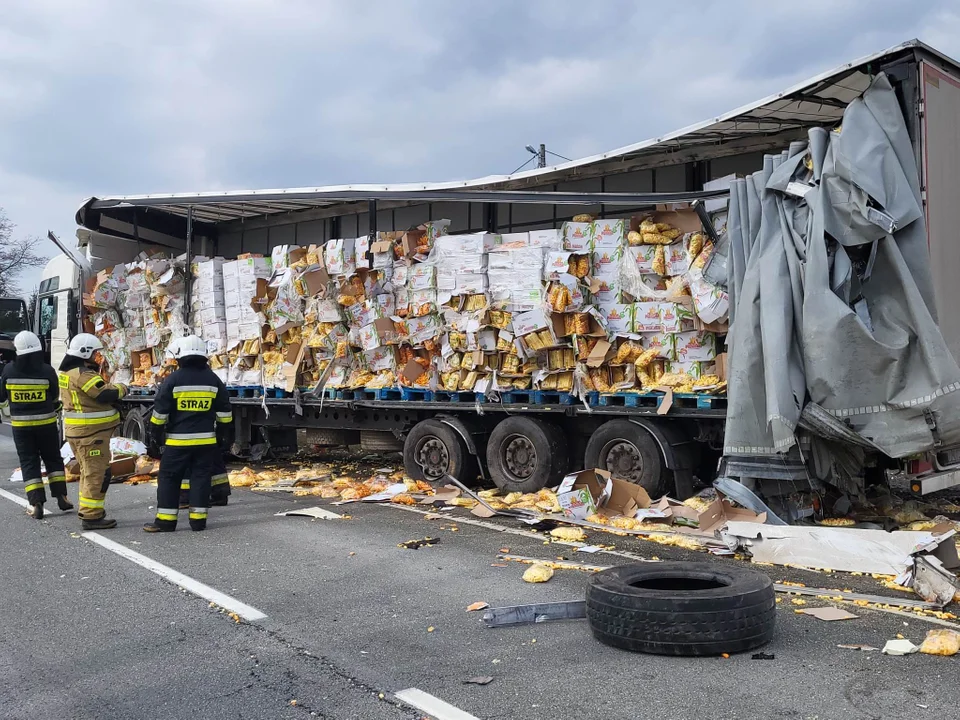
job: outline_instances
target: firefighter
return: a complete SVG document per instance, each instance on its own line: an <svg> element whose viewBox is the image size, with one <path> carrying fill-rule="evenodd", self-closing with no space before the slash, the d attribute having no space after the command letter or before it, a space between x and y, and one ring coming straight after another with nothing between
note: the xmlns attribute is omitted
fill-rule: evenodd
<svg viewBox="0 0 960 720"><path fill-rule="evenodd" d="M179 368L161 383L151 418L150 455L160 457L156 519L143 527L146 532L172 532L177 526L181 483L189 477L189 524L193 531L205 530L211 493L211 478L222 464L220 444L232 417L228 393L223 383L208 366L205 341L196 336L189 336L176 341L173 352Z"/></svg>
<svg viewBox="0 0 960 720"><path fill-rule="evenodd" d="M211 488L209 506L228 506L229 497L232 493L226 468L222 455L227 451L229 444L225 438L220 438L228 447L221 446L216 465L214 466L211 477ZM189 507L190 478L185 478L181 481L179 505L181 510Z"/></svg>
<svg viewBox="0 0 960 720"><path fill-rule="evenodd" d="M99 352L103 347L101 341L93 334L81 333L71 339L65 356L60 365L59 382L63 413L65 435L80 466L79 515L84 530L96 530L116 527L116 521L105 517L104 500L111 478L109 466L111 457L110 440L115 428L120 424L120 413L114 406L128 391L123 384L107 384L98 373Z"/></svg>
<svg viewBox="0 0 960 720"><path fill-rule="evenodd" d="M211 475L211 489L209 507L228 505L229 497L232 493L225 464L222 456L229 451L231 443L228 433L229 424L225 425L221 423L218 427L218 439L221 451ZM180 482L179 509L187 509L190 505L189 495L190 485L190 477L184 477ZM173 356L178 344L182 339L172 341L167 349L167 353Z"/></svg>
<svg viewBox="0 0 960 720"><path fill-rule="evenodd" d="M41 341L33 332L21 331L14 339L16 359L5 367L0 378L0 410L10 423L21 466L28 503L27 511L34 519L42 519L46 498L41 469L41 459L46 470L51 495L56 498L60 510L67 511L74 507L68 499L64 465L60 452L60 435L57 423L60 403L57 374L53 367L44 362Z"/></svg>

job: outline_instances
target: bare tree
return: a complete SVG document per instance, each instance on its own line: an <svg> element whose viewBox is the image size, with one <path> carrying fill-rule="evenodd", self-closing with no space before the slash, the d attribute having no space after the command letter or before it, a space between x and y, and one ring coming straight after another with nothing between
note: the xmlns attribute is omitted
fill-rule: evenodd
<svg viewBox="0 0 960 720"><path fill-rule="evenodd" d="M36 285L31 292L27 304L27 309L29 328L32 329L35 327L35 311L36 311L39 293L39 285Z"/></svg>
<svg viewBox="0 0 960 720"><path fill-rule="evenodd" d="M41 240L36 237L13 238L13 232L15 225L9 220L4 211L0 208L0 296L19 295L20 291L17 283L17 279L21 272L27 269L43 266L47 260L35 251Z"/></svg>

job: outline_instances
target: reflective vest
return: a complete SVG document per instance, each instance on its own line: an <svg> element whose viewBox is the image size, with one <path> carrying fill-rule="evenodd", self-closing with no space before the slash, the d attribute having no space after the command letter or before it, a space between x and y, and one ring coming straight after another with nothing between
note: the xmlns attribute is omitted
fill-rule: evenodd
<svg viewBox="0 0 960 720"><path fill-rule="evenodd" d="M108 384L96 372L81 366L59 374L60 397L63 404L64 433L67 438L86 437L95 433L114 428L120 423L119 411L98 399L106 390L115 390L120 398L125 392L124 386Z"/></svg>

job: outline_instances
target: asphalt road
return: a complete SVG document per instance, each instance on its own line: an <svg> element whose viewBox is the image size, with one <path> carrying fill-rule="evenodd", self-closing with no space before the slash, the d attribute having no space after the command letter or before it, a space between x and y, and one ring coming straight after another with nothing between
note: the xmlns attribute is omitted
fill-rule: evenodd
<svg viewBox="0 0 960 720"><path fill-rule="evenodd" d="M583 562L616 564L628 561L617 555L572 553L569 547L510 532L519 527L497 519L504 532L451 520L433 520L391 506L345 505L350 520L318 520L274 515L291 507L317 505L319 500L236 490L229 508L213 508L207 532L146 535L139 528L152 514L154 487L112 486L106 505L121 526L101 535L258 609L266 619L239 623L201 599L82 536L76 516L54 515L36 523L17 504L0 496L0 605L6 626L0 650L0 714L5 718L301 718L420 718L430 713L395 703L393 693L415 687L479 719L765 718L835 718L952 717L960 701L955 658L885 656L836 648L843 643L882 644L900 633L918 643L933 625L856 607L857 620L829 623L796 614L788 599L779 605L777 636L766 650L775 660L752 660L750 655L697 659L635 655L608 648L592 640L584 620L489 630L465 607L478 600L500 605L582 598L588 574L560 569L549 583L534 586L521 581L522 565L495 566L500 547L516 554L551 559L561 555ZM650 558L694 557L710 562L732 562L633 539L599 534L593 539ZM777 580L789 577L814 585L881 591L871 579L764 568ZM0 478L17 465L10 440L0 437ZM415 551L398 548L397 543L430 535L441 542ZM464 679L492 675L488 686L464 685ZM4 481L0 488L22 495L21 487Z"/></svg>

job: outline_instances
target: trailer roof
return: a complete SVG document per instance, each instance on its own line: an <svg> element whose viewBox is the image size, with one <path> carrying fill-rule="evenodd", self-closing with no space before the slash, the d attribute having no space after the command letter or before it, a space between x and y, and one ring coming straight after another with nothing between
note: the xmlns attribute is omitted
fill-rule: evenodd
<svg viewBox="0 0 960 720"><path fill-rule="evenodd" d="M827 126L840 120L846 106L867 88L871 75L879 70L879 65L917 54L940 63L945 68L960 71L960 63L915 39L873 54L864 56L748 105L668 134L595 155L557 165L506 175L493 175L466 181L380 185L369 184L298 188L138 195L91 198L77 211L77 224L94 229L90 211L109 211L115 208L148 207L183 218L192 206L194 221L211 224L323 209L331 210L330 214L348 214L367 210L355 204L369 199L408 202L453 201L576 204L600 203L637 205L643 202L680 201L704 194L683 193L657 194L535 193L521 190L555 183L730 154L778 148L803 135L808 127Z"/></svg>

